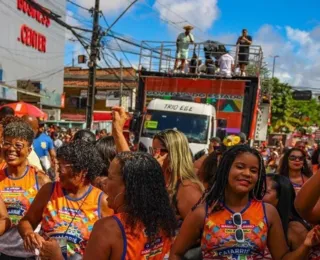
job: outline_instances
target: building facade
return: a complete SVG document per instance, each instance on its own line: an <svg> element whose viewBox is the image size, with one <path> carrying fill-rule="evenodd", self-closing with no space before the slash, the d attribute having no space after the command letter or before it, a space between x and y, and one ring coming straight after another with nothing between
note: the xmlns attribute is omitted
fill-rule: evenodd
<svg viewBox="0 0 320 260"><path fill-rule="evenodd" d="M0 5L0 29L1 33L0 42L0 99L2 103L20 100L35 104L45 109L54 110L59 111L61 106L61 96L63 92L64 57L65 35L65 29L50 19L41 12L29 5L26 0L11 0L9 1L2 1ZM65 20L66 4L66 0L56 0L52 1L44 0L35 1L42 6L60 15L60 19Z"/></svg>
<svg viewBox="0 0 320 260"><path fill-rule="evenodd" d="M88 78L89 71L90 70L76 67L65 67L64 83L65 105L61 112L61 119L72 121L85 121L87 100ZM96 77L96 89L94 107L94 122L111 120L111 110L113 106L119 105L120 97L120 86L121 82L120 78L121 72L120 68L114 68L110 69L98 69ZM133 111L135 107L136 91L138 86L137 73L133 68L123 68L123 79L122 104L126 109L129 112Z"/></svg>

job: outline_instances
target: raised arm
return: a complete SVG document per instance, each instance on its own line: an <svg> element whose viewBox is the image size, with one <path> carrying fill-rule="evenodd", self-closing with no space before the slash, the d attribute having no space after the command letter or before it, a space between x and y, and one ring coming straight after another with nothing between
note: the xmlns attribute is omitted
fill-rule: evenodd
<svg viewBox="0 0 320 260"><path fill-rule="evenodd" d="M320 187L320 171L318 171L315 175L310 178L303 186L299 192L296 198L295 202L295 206L299 214L306 220L311 223L319 223L320 215Z"/></svg>
<svg viewBox="0 0 320 260"><path fill-rule="evenodd" d="M130 151L127 141L124 136L123 133L124 126L127 119L127 116L124 108L122 107L114 107L113 110L113 115L112 132L113 138L114 136L117 152L121 152Z"/></svg>

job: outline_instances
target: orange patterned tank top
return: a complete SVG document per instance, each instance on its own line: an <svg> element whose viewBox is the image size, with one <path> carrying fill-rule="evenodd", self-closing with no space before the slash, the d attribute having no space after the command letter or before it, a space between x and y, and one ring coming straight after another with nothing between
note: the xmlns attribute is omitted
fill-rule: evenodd
<svg viewBox="0 0 320 260"><path fill-rule="evenodd" d="M60 182L53 183L53 189L51 197L44 211L41 226L41 233L53 238L63 238L67 240L67 244L68 258L76 254L83 256L84 252L86 246L93 228L94 223L101 217L100 210L100 203L103 192L100 190L90 185L87 192L79 199L70 198L63 189Z"/></svg>
<svg viewBox="0 0 320 260"><path fill-rule="evenodd" d="M124 213L120 213L113 216L113 217L117 222L122 233L123 241L123 251L121 260L133 260L131 259L138 260L159 260L168 259L171 246L173 242L173 239L168 238L164 236L160 235L157 238L150 242L148 242L148 238L145 234L143 225L136 229L140 231L138 234L132 234L129 229L125 227Z"/></svg>
<svg viewBox="0 0 320 260"><path fill-rule="evenodd" d="M244 232L244 242L237 242L235 239L235 232L238 227L235 226L232 219L234 212L226 206L222 204L221 209L212 213L207 213L212 210L207 210L203 233L201 242L202 254L204 260L215 259L225 260L229 259L236 260L253 260L264 259L265 250L267 246L267 241L268 225L264 203L256 200L252 200L248 204L241 212L242 220L242 228Z"/></svg>
<svg viewBox="0 0 320 260"><path fill-rule="evenodd" d="M38 180L36 170L33 166L27 166L25 172L22 177L16 179L9 176L6 168L0 171L0 190L1 196L5 204L10 218L13 225L17 225L24 215L25 215L39 190Z"/></svg>

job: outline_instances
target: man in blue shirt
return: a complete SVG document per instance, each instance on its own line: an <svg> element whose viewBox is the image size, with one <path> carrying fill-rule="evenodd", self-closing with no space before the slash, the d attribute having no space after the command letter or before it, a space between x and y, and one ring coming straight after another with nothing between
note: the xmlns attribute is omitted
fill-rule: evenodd
<svg viewBox="0 0 320 260"><path fill-rule="evenodd" d="M33 146L34 150L40 159L41 162L46 172L51 168L55 169L56 159L56 155L53 143L53 141L44 131L44 122L39 121L39 127L37 135L35 139L34 138Z"/></svg>

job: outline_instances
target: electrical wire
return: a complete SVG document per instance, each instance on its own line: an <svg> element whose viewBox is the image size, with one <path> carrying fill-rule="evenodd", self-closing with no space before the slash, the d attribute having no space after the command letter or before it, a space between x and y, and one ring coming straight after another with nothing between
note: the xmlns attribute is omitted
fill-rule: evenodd
<svg viewBox="0 0 320 260"><path fill-rule="evenodd" d="M121 81L121 78L120 77L114 69L113 69L108 60L105 56L105 55L102 51L102 58L109 69L111 69L111 70L113 73L118 79L119 80ZM123 82L123 85L129 90L133 89L131 88L133 87L129 87L126 83Z"/></svg>
<svg viewBox="0 0 320 260"><path fill-rule="evenodd" d="M89 9L82 6L70 0L68 0L66 1L73 5L79 8L90 12L92 9Z"/></svg>
<svg viewBox="0 0 320 260"><path fill-rule="evenodd" d="M132 67L132 65L130 61L127 56L122 50L122 48L117 39L115 40L119 48L122 52L123 54L123 55L131 67ZM107 21L106 18L102 12L102 17L107 26L110 27L110 26Z"/></svg>

